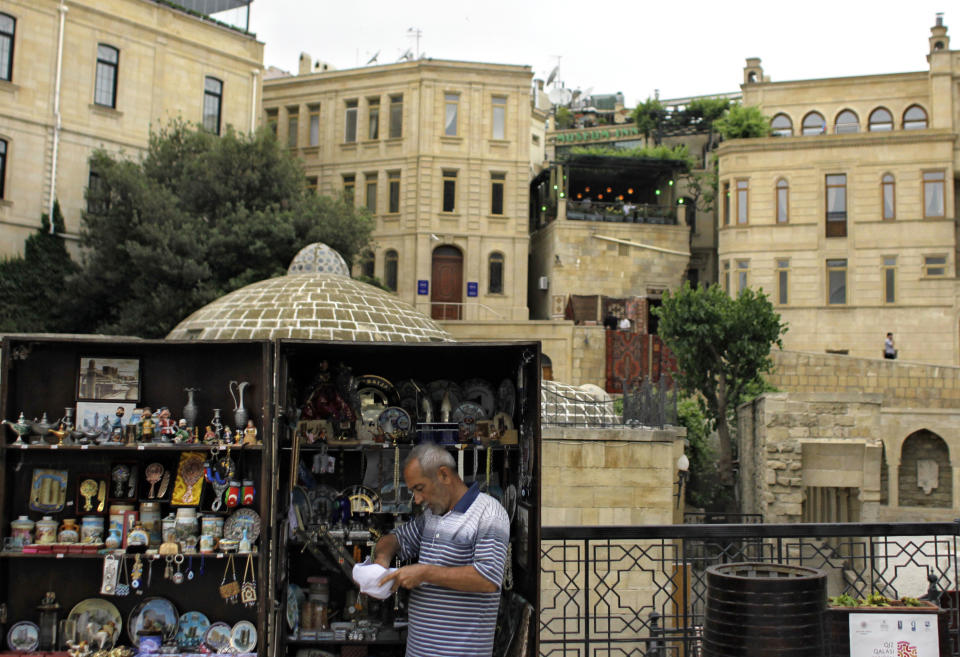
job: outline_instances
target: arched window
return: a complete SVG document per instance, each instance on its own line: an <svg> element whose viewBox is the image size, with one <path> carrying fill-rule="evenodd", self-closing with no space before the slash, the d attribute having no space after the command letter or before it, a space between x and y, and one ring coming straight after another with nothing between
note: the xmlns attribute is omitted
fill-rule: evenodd
<svg viewBox="0 0 960 657"><path fill-rule="evenodd" d="M490 254L488 262L488 294L503 294L503 288L504 258L503 253L495 252Z"/></svg>
<svg viewBox="0 0 960 657"><path fill-rule="evenodd" d="M852 110L844 110L838 114L835 121L834 134L843 134L859 132L859 118Z"/></svg>
<svg viewBox="0 0 960 657"><path fill-rule="evenodd" d="M906 110L903 116L903 130L927 129L927 114L923 108L918 105L913 105Z"/></svg>
<svg viewBox="0 0 960 657"><path fill-rule="evenodd" d="M111 108L116 108L117 83L119 55L119 50L109 45L98 43L95 79L94 96L95 104Z"/></svg>
<svg viewBox="0 0 960 657"><path fill-rule="evenodd" d="M4 13L0 13L0 79L8 81L12 81L12 71L16 20L14 17Z"/></svg>
<svg viewBox="0 0 960 657"><path fill-rule="evenodd" d="M892 174L888 173L883 175L881 184L882 190L882 205L883 209L882 216L884 220L890 220L895 219L895 179Z"/></svg>
<svg viewBox="0 0 960 657"><path fill-rule="evenodd" d="M945 441L937 434L923 428L909 435L901 446L901 451L898 478L899 506L951 508L953 496L952 485L952 469L950 465L950 451Z"/></svg>
<svg viewBox="0 0 960 657"><path fill-rule="evenodd" d="M386 251L384 258L384 283L387 288L392 291L396 291L398 282L398 255L397 250L391 250Z"/></svg>
<svg viewBox="0 0 960 657"><path fill-rule="evenodd" d="M789 184L786 179L780 178L776 184L776 219L777 223L787 223L789 215Z"/></svg>
<svg viewBox="0 0 960 657"><path fill-rule="evenodd" d="M893 121L892 114L886 109L881 107L874 110L869 117L869 131L893 131Z"/></svg>
<svg viewBox="0 0 960 657"><path fill-rule="evenodd" d="M792 136L793 132L792 121L788 115L781 113L775 115L771 121L771 132L773 136Z"/></svg>
<svg viewBox="0 0 960 657"><path fill-rule="evenodd" d="M802 132L803 136L821 135L825 133L825 127L826 125L824 117L819 113L814 111L805 116L802 123Z"/></svg>

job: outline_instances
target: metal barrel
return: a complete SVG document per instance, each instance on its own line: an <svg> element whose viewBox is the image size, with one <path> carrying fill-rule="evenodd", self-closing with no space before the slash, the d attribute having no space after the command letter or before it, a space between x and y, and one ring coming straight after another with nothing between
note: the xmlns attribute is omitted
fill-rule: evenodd
<svg viewBox="0 0 960 657"><path fill-rule="evenodd" d="M824 611L826 606L826 573L812 568L779 564L745 562L713 566L707 569L707 595L703 642L705 657L822 657L825 653Z"/></svg>

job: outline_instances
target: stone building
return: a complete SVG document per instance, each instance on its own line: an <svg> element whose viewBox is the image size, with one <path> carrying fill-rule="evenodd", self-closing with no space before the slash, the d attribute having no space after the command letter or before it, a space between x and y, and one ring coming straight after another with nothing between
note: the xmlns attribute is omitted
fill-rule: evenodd
<svg viewBox="0 0 960 657"><path fill-rule="evenodd" d="M371 255L359 269L378 278L403 300L436 319L466 320L487 319L527 319L527 185L533 168L542 158L542 125L546 116L532 105L532 73L528 66L521 66L423 59L347 70L316 66L308 55L302 55L299 75L282 74L265 80L263 108L268 125L275 126L279 139L302 157L309 185L325 195L348 194L358 206L366 207L376 219Z"/></svg>
<svg viewBox="0 0 960 657"><path fill-rule="evenodd" d="M927 71L771 83L758 59L747 59L742 86L743 104L758 107L771 119L772 137L726 141L719 147L720 198L718 253L722 284L733 294L745 286L765 289L790 327L783 344L790 350L818 352L830 351L865 357L880 357L886 332L893 332L902 359L953 365L960 363L960 313L956 273L957 164L960 160L960 126L956 90L960 75L960 58L949 47L947 29L939 16L929 38Z"/></svg>
<svg viewBox="0 0 960 657"><path fill-rule="evenodd" d="M263 47L254 36L164 2L141 0L3 0L0 4L0 254L11 255L22 250L24 239L40 226L41 213L50 211L54 198L59 199L65 217L67 237L77 238L86 188L95 177L88 164L89 153L98 148L132 155L146 148L151 129L165 125L172 117L201 124L217 134L230 126L246 132L256 126Z"/></svg>

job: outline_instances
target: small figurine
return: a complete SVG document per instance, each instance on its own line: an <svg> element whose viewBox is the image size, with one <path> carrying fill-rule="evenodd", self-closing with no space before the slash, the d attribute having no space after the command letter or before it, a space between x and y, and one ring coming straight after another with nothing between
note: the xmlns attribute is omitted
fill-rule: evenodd
<svg viewBox="0 0 960 657"><path fill-rule="evenodd" d="M179 421L177 430L173 437L173 441L176 443L188 443L193 442L192 437L193 437L187 425L186 419L180 419Z"/></svg>
<svg viewBox="0 0 960 657"><path fill-rule="evenodd" d="M110 420L109 429L109 442L122 442L123 438L123 418L125 413L125 409L123 406L119 406L115 412L115 416Z"/></svg>
<svg viewBox="0 0 960 657"><path fill-rule="evenodd" d="M142 442L152 442L154 438L155 420L154 422L152 410L148 407L145 407L142 412L142 419L139 425L139 440Z"/></svg>
<svg viewBox="0 0 960 657"><path fill-rule="evenodd" d="M222 433L221 444L230 444L233 440L233 433L230 427L225 425Z"/></svg>
<svg viewBox="0 0 960 657"><path fill-rule="evenodd" d="M216 432L215 432L210 425L207 425L203 440L204 444L214 444L217 442L218 436Z"/></svg>
<svg viewBox="0 0 960 657"><path fill-rule="evenodd" d="M157 422L161 441L167 443L172 441L177 430L176 424L175 424L167 407L161 407L159 410L159 418Z"/></svg>
<svg viewBox="0 0 960 657"><path fill-rule="evenodd" d="M252 419L248 419L246 423L246 427L243 432L243 445L256 445L257 443L258 431Z"/></svg>

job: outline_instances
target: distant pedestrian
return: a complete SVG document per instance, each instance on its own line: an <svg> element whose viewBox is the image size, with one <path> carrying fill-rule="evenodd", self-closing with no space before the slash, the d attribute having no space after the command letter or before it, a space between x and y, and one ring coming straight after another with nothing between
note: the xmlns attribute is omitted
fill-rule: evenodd
<svg viewBox="0 0 960 657"><path fill-rule="evenodd" d="M619 325L619 329L622 331L629 331L631 327L631 321L629 318L625 317L620 320Z"/></svg>
<svg viewBox="0 0 960 657"><path fill-rule="evenodd" d="M603 323L604 327L608 330L616 330L618 325L618 321L615 315L609 312L604 318Z"/></svg>
<svg viewBox="0 0 960 657"><path fill-rule="evenodd" d="M897 359L897 349L895 348L893 335L891 332L887 332L884 344L884 359Z"/></svg>

